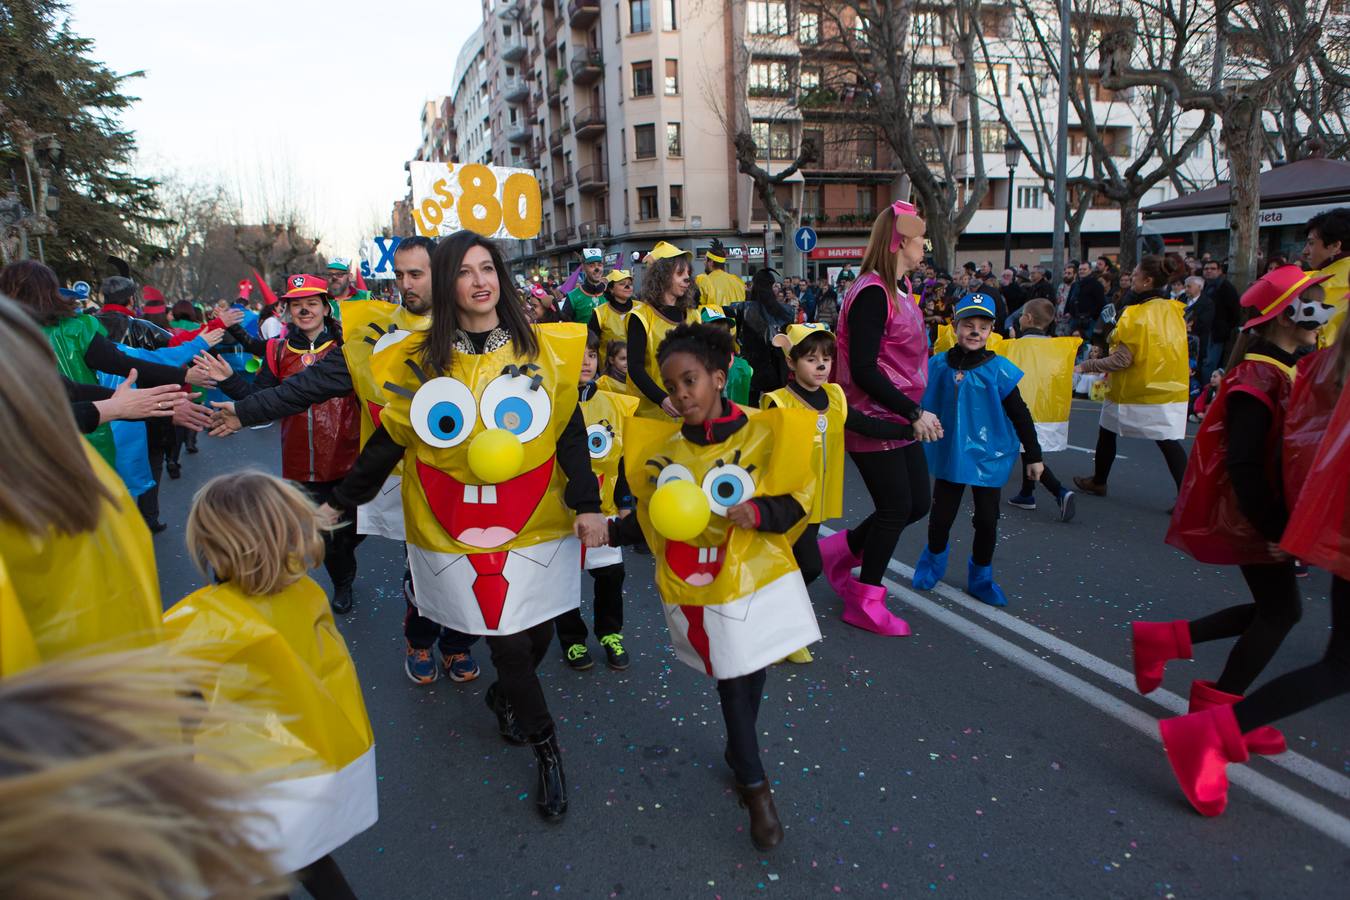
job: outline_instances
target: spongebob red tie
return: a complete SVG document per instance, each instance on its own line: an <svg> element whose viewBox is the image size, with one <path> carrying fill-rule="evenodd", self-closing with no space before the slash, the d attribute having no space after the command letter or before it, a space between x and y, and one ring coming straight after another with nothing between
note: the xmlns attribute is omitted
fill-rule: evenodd
<svg viewBox="0 0 1350 900"><path fill-rule="evenodd" d="M489 553L471 554L468 557L477 575L473 584L473 590L486 625L490 629L495 630L499 627L509 586L508 582L502 573L508 557L508 550Z"/></svg>

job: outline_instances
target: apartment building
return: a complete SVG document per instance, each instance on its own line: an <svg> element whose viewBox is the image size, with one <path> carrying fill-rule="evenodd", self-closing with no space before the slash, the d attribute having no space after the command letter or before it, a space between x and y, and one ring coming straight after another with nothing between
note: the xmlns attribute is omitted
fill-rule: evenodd
<svg viewBox="0 0 1350 900"><path fill-rule="evenodd" d="M480 26L459 50L452 80L451 95L453 114L454 150L449 159L465 163L492 163L493 150L488 87L489 67L484 44L484 31Z"/></svg>

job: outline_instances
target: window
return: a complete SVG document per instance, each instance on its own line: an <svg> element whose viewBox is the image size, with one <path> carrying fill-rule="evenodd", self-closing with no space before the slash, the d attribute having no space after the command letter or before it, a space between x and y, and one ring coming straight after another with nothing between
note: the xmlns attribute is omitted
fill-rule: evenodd
<svg viewBox="0 0 1350 900"><path fill-rule="evenodd" d="M654 95L652 65L649 61L632 64L633 86L633 97L648 97Z"/></svg>
<svg viewBox="0 0 1350 900"><path fill-rule="evenodd" d="M635 159L651 159L656 157L655 133L653 124L634 126L635 140Z"/></svg>
<svg viewBox="0 0 1350 900"><path fill-rule="evenodd" d="M791 125L784 123L752 122L751 132L757 151L757 159L789 160L794 157L794 145Z"/></svg>
<svg viewBox="0 0 1350 900"><path fill-rule="evenodd" d="M988 153L1002 154L1006 140L1007 132L1001 124L983 124L980 128L980 145L983 152Z"/></svg>
<svg viewBox="0 0 1350 900"><path fill-rule="evenodd" d="M629 203L629 197L628 190L626 187L623 192L624 216L624 225L630 224L631 218Z"/></svg>
<svg viewBox="0 0 1350 900"><path fill-rule="evenodd" d="M808 141L813 143L816 151L816 157L815 166L822 166L825 156L825 137L823 129L817 128L803 129L802 136L803 147Z"/></svg>
<svg viewBox="0 0 1350 900"><path fill-rule="evenodd" d="M654 187L639 187L638 192L638 221L651 221L659 218L658 199L658 189Z"/></svg>
<svg viewBox="0 0 1350 900"><path fill-rule="evenodd" d="M756 61L750 65L748 83L750 96L782 96L788 94L788 64L783 61Z"/></svg>
<svg viewBox="0 0 1350 900"><path fill-rule="evenodd" d="M681 219L684 217L683 206L683 194L682 185L670 185L670 210L669 214L671 219Z"/></svg>
<svg viewBox="0 0 1350 900"><path fill-rule="evenodd" d="M1039 187L1021 186L1017 188L1017 208L1026 209L1040 209L1042 205L1043 190Z"/></svg>
<svg viewBox="0 0 1350 900"><path fill-rule="evenodd" d="M629 0L630 22L630 33L635 34L649 32L651 28L650 0Z"/></svg>
<svg viewBox="0 0 1350 900"><path fill-rule="evenodd" d="M667 156L677 158L682 156L681 127L679 122L671 122L666 124L666 134Z"/></svg>
<svg viewBox="0 0 1350 900"><path fill-rule="evenodd" d="M668 96L673 96L678 95L679 91L678 76L678 59L665 59L665 72L664 93Z"/></svg>
<svg viewBox="0 0 1350 900"><path fill-rule="evenodd" d="M815 12L802 12L799 16L798 38L800 43L807 44L817 44L820 40L820 31L819 14Z"/></svg>
<svg viewBox="0 0 1350 900"><path fill-rule="evenodd" d="M749 30L750 34L771 35L788 35L787 9L786 3L781 0L752 0L749 4Z"/></svg>
<svg viewBox="0 0 1350 900"><path fill-rule="evenodd" d="M853 25L853 36L854 40L858 45L865 46L869 44L868 24L866 19L860 15L855 18Z"/></svg>
<svg viewBox="0 0 1350 900"><path fill-rule="evenodd" d="M980 96L987 97L993 97L997 95L1008 96L1012 95L1011 84L1010 67L1006 64L994 64L990 65L981 65L978 70L978 80L977 91Z"/></svg>
<svg viewBox="0 0 1350 900"><path fill-rule="evenodd" d="M940 12L930 10L917 12L912 16L911 33L914 42L921 45L933 47L940 46L943 42L943 19Z"/></svg>
<svg viewBox="0 0 1350 900"><path fill-rule="evenodd" d="M801 69L799 82L800 86L803 90L814 90L820 88L821 76L821 69L813 67L805 67Z"/></svg>
<svg viewBox="0 0 1350 900"><path fill-rule="evenodd" d="M856 211L859 216L871 217L875 215L875 194L873 189L857 189Z"/></svg>
<svg viewBox="0 0 1350 900"><path fill-rule="evenodd" d="M669 31L673 31L677 29L677 19L676 0L664 0L663 5L663 30Z"/></svg>
<svg viewBox="0 0 1350 900"><path fill-rule="evenodd" d="M939 72L934 69L915 69L912 74L909 90L909 99L911 104L917 112L921 112L935 110L942 106L944 100L943 85Z"/></svg>
<svg viewBox="0 0 1350 900"><path fill-rule="evenodd" d="M823 212L822 193L822 188L818 186L812 187L805 187L802 194L803 214L804 217L818 217Z"/></svg>

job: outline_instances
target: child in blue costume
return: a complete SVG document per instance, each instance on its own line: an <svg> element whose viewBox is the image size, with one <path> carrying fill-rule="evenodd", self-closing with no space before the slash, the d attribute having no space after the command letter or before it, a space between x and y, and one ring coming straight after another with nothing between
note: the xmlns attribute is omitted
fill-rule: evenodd
<svg viewBox="0 0 1350 900"><path fill-rule="evenodd" d="M996 306L992 296L975 292L962 297L954 311L955 344L948 352L930 358L928 383L922 405L942 421L944 437L925 446L928 464L935 479L927 545L914 569L913 586L926 591L941 581L947 567L949 534L967 485L971 486L975 540L968 566L968 593L992 606L1006 606L1007 598L993 578L992 558L996 542L1001 488L1007 482L1017 461L1020 441L1026 463L1026 477L1038 481L1044 468L1033 419L1016 386L1024 374L1011 361L985 348L995 320Z"/></svg>

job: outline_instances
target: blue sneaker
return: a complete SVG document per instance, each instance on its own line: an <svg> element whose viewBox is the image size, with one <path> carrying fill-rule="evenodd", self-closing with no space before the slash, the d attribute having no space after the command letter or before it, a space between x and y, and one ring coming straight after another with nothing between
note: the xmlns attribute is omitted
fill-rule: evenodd
<svg viewBox="0 0 1350 900"><path fill-rule="evenodd" d="M414 683L423 685L435 682L438 676L437 668L430 649L416 649L409 644L406 651L405 664L405 673Z"/></svg>
<svg viewBox="0 0 1350 900"><path fill-rule="evenodd" d="M1005 594L994 580L993 575L992 565L977 566L972 559L968 561L968 593L986 604L997 607L1003 607L1007 605L1007 599Z"/></svg>
<svg viewBox="0 0 1350 900"><path fill-rule="evenodd" d="M468 652L461 652L443 656L442 665L448 678L457 683L463 683L472 681L478 678L481 673L480 667Z"/></svg>
<svg viewBox="0 0 1350 900"><path fill-rule="evenodd" d="M1075 515L1076 509L1075 493L1062 487L1058 497L1059 510L1060 512L1060 521L1066 523L1071 521Z"/></svg>
<svg viewBox="0 0 1350 900"><path fill-rule="evenodd" d="M926 545L915 567L912 582L914 588L918 590L930 590L944 577L947 566L949 548L939 553L932 553Z"/></svg>
<svg viewBox="0 0 1350 900"><path fill-rule="evenodd" d="M1007 502L1014 507L1027 510L1035 510L1037 506L1034 496L1030 494L1024 495L1019 495L1009 498Z"/></svg>

